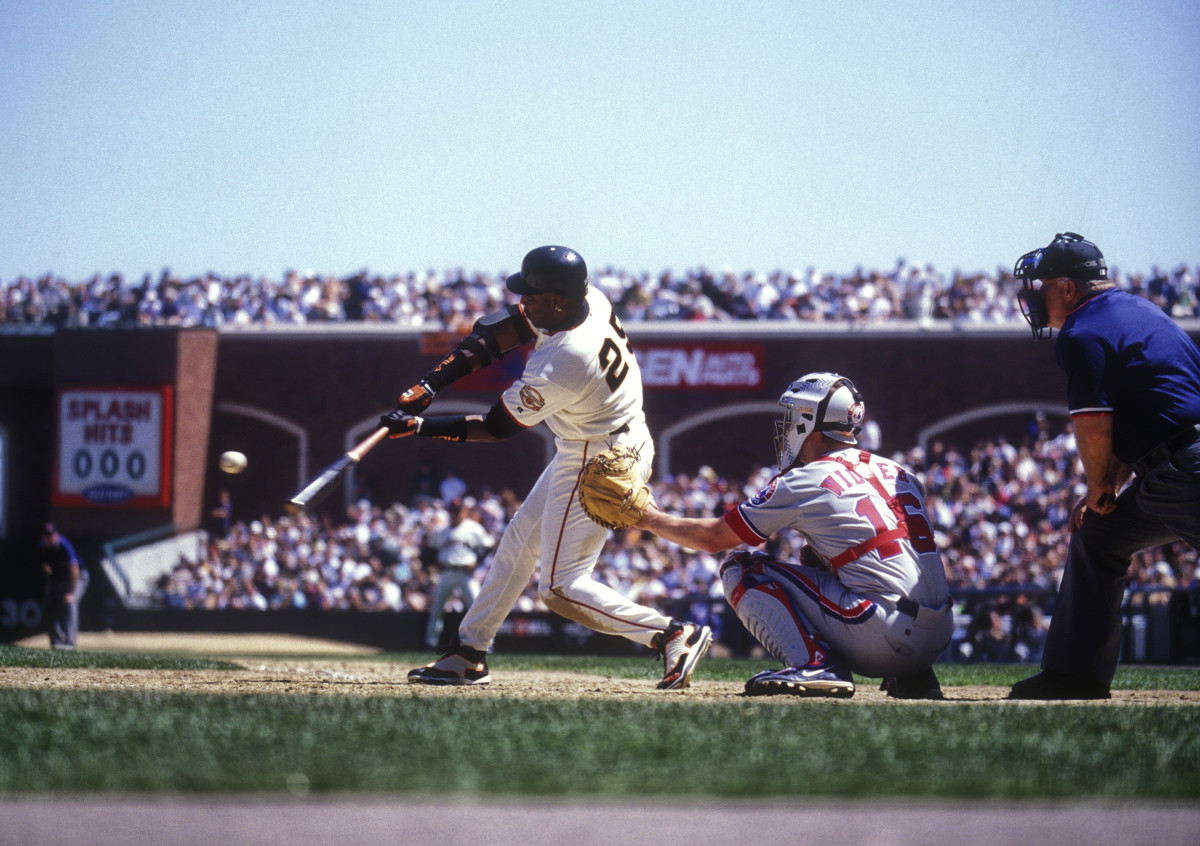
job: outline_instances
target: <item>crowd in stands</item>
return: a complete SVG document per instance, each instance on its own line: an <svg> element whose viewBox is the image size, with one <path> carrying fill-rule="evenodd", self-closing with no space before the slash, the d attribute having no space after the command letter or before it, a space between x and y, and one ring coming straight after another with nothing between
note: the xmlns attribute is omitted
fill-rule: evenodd
<svg viewBox="0 0 1200 846"><path fill-rule="evenodd" d="M1045 616L1062 573L1068 540L1068 517L1073 500L1085 489L1070 424L1055 433L1041 416L1031 422L1029 435L1018 445L999 437L964 450L938 442L925 455L919 448L897 456L917 473L927 487L929 512L962 623L950 656L958 660L1037 661L1045 634ZM473 490L458 477L447 476L436 493L420 495L411 503L356 502L341 522L304 516L269 516L233 523L226 534L212 536L207 555L197 562L182 561L159 581L158 601L172 608L427 610L438 570L427 539L449 521L452 505L463 501L487 531L497 538L520 503L513 491ZM637 601L650 605L701 599L722 602L717 556L671 544L634 529L612 533L594 575ZM763 487L775 469L757 466L744 479L730 480L703 466L695 475L678 474L653 484L655 498L662 508L692 516L721 513ZM1142 553L1134 561L1128 595L1130 603L1156 603L1170 598L1154 588L1198 587L1195 552L1182 543ZM799 560L798 538L789 534L772 540L765 550L785 560ZM522 611L543 611L532 582L517 606ZM485 555L476 576L481 579L491 559Z"/></svg>
<svg viewBox="0 0 1200 846"><path fill-rule="evenodd" d="M503 287L505 274L458 270L379 274L363 271L342 277L288 270L281 280L211 273L183 279L167 271L135 281L114 273L73 283L51 274L0 281L0 325L121 327L166 325L225 327L373 322L388 322L406 326L455 327L498 309L511 299ZM892 269L823 274L815 270L762 272L693 270L638 274L608 267L592 273L592 282L606 292L624 321L727 321L753 319L822 323L861 324L900 320L962 324L1003 324L1021 320L1014 277L1002 268L993 273L944 273L900 259ZM1149 274L1112 272L1123 289L1148 297L1177 319L1200 317L1200 272L1182 264L1173 270L1153 268Z"/></svg>

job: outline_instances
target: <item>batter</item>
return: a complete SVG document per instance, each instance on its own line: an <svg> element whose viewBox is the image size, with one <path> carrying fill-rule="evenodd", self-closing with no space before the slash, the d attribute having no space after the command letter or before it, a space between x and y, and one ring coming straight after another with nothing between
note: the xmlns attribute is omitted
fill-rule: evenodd
<svg viewBox="0 0 1200 846"><path fill-rule="evenodd" d="M630 343L606 296L588 285L586 264L576 252L561 246L545 246L526 254L521 271L506 280L507 289L521 296L520 305L478 320L471 334L423 380L403 394L396 409L380 419L395 437L420 436L459 441L500 441L544 423L555 437L556 452L504 532L478 595L460 625L456 645L437 661L409 673L410 682L430 684L486 684L490 679L485 660L500 626L536 572L539 597L553 612L602 633L622 636L659 652L665 660L660 689L686 688L696 665L711 643L710 628L672 619L591 578L608 533L588 519L579 506L577 487L583 466L596 451L614 443L633 445L640 453L643 478L649 478L655 448L645 421L640 371ZM506 390L487 415L417 416L448 383L531 341L534 345L521 377Z"/></svg>

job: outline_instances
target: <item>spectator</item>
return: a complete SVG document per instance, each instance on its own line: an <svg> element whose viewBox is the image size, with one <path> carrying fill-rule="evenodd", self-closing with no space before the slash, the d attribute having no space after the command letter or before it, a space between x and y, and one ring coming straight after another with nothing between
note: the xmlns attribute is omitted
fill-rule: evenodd
<svg viewBox="0 0 1200 846"><path fill-rule="evenodd" d="M475 518L475 500L468 498L453 507L453 515L450 525L436 531L429 538L428 545L435 550L439 574L429 610L429 616L425 634L425 644L431 650L438 651L446 604L455 594L460 597L463 612L469 608L478 594L478 583L474 577L475 570L488 550L495 546L495 540Z"/></svg>
<svg viewBox="0 0 1200 846"><path fill-rule="evenodd" d="M220 537L227 535L232 527L233 519L232 498L228 489L221 489L218 494L218 503L209 511L211 532Z"/></svg>
<svg viewBox="0 0 1200 846"><path fill-rule="evenodd" d="M1035 663L1040 662L1045 645L1047 626L1044 613L1041 608L1021 597L1016 608L1011 615L1011 629L1010 633L1011 649L1010 658L1025 663Z"/></svg>
<svg viewBox="0 0 1200 846"><path fill-rule="evenodd" d="M468 273L460 269L384 275L362 270L342 279L288 269L280 280L211 273L185 280L166 270L154 279L148 274L136 285L117 274L73 282L47 274L34 280L23 276L0 286L0 324L41 324L57 326L234 326L387 321L410 326L434 325L453 330L503 306L503 278L500 274ZM940 273L934 267L901 260L889 271L856 268L848 274L808 271L738 272L728 267L718 274L706 269L652 275L608 268L596 279L624 321L727 321L752 319L861 325L906 320L962 326L1014 324L1020 320L1014 277L1002 269L994 273ZM1183 264L1171 272L1154 266L1148 283L1140 274L1126 274L1123 287L1180 320L1200 316L1197 274Z"/></svg>
<svg viewBox="0 0 1200 846"><path fill-rule="evenodd" d="M466 495L469 486L461 477L456 469L450 468L439 483L439 492L442 502L449 504L461 502Z"/></svg>

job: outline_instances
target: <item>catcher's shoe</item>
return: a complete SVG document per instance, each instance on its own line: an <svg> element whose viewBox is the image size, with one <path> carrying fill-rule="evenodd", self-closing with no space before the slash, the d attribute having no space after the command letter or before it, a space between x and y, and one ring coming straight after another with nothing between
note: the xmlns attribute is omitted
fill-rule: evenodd
<svg viewBox="0 0 1200 846"><path fill-rule="evenodd" d="M754 676L746 682L745 691L747 696L778 695L848 698L853 696L855 687L850 673L834 664L828 662L817 666L795 667L764 671Z"/></svg>
<svg viewBox="0 0 1200 846"><path fill-rule="evenodd" d="M665 671L663 678L657 685L657 689L679 689L688 687L695 667L711 645L712 633L709 627L686 622L682 623L672 620L667 629L655 635L651 643L652 648L664 659Z"/></svg>
<svg viewBox="0 0 1200 846"><path fill-rule="evenodd" d="M490 678L486 661L486 653L470 647L459 645L455 649L430 664L411 670L407 676L409 682L432 685L476 685L490 683Z"/></svg>
<svg viewBox="0 0 1200 846"><path fill-rule="evenodd" d="M886 692L888 697L906 700L943 700L944 696L938 680L931 666L930 668L909 675L884 678L881 685L880 690Z"/></svg>

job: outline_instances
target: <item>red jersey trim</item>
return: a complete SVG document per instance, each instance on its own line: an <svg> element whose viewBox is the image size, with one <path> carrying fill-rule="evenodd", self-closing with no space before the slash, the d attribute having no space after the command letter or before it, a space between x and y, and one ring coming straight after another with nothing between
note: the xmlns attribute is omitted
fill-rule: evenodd
<svg viewBox="0 0 1200 846"><path fill-rule="evenodd" d="M760 535L745 519L741 512L740 506L725 513L723 518L726 523L744 543L753 546L760 546L768 539Z"/></svg>

